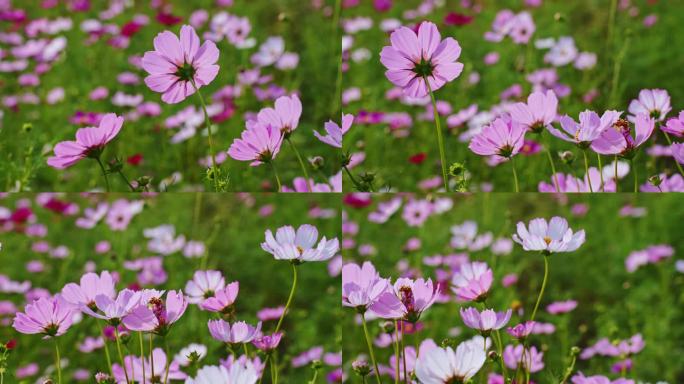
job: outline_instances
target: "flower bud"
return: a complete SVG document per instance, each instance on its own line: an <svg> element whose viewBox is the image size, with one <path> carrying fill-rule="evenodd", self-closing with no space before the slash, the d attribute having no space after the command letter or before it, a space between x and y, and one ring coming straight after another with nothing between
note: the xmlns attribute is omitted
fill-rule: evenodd
<svg viewBox="0 0 684 384"><path fill-rule="evenodd" d="M370 367L367 361L363 360L355 360L352 364L352 369L359 375L363 377L367 376L371 371Z"/></svg>
<svg viewBox="0 0 684 384"><path fill-rule="evenodd" d="M559 153L559 156L561 160L564 164L570 165L574 162L575 158L575 156L573 152L569 151L564 151Z"/></svg>

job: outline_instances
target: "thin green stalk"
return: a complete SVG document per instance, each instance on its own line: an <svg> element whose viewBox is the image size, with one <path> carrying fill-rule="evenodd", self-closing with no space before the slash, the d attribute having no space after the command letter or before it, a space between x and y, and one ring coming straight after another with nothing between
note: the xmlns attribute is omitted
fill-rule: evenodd
<svg viewBox="0 0 684 384"><path fill-rule="evenodd" d="M55 343L56 363L56 368L57 372L58 382L60 384L62 383L61 368L61 361L60 352L57 339L56 338L54 339Z"/></svg>
<svg viewBox="0 0 684 384"><path fill-rule="evenodd" d="M519 186L517 173L514 160L514 157L510 157L510 158L512 169L514 180L515 188L515 192L518 193L519 191Z"/></svg>
<svg viewBox="0 0 684 384"><path fill-rule="evenodd" d="M170 358L168 344L168 339L167 337L163 337L164 341L165 351L166 357L167 355L165 369L164 384L167 384L168 380L169 370L169 364Z"/></svg>
<svg viewBox="0 0 684 384"><path fill-rule="evenodd" d="M280 192L281 190L281 182L276 168L274 162L273 158L272 160L268 161L268 162L271 166L272 169L277 183L277 191Z"/></svg>
<svg viewBox="0 0 684 384"><path fill-rule="evenodd" d="M219 192L218 179L218 174L216 164L215 153L213 147L213 143L211 122L207 111L205 102L203 97L201 93L198 89L193 79L191 83L200 100L201 106L203 111L205 123L208 133L208 141L210 149L210 153L212 162L212 171L214 182L215 192Z"/></svg>
<svg viewBox="0 0 684 384"><path fill-rule="evenodd" d="M428 80L427 76L424 76L423 78L430 94L432 103L434 120L435 120L435 126L436 130L441 163L442 175L444 184L445 192L449 191L448 185L446 157L439 116L437 108L436 101L435 97Z"/></svg>
<svg viewBox="0 0 684 384"><path fill-rule="evenodd" d="M287 140L287 141L290 145L299 161L302 170L306 179L308 187L309 187L309 192L313 192L313 186L312 182L310 178L304 162L299 152L289 137L285 139Z"/></svg>
<svg viewBox="0 0 684 384"><path fill-rule="evenodd" d="M141 331L139 331L138 334L139 338L140 350L140 356L142 367L142 372L143 384L145 384L146 380L145 369L144 348L143 336Z"/></svg>
<svg viewBox="0 0 684 384"><path fill-rule="evenodd" d="M561 384L565 384L573 372L576 361L576 354L572 354L572 359L570 364L566 370L566 371L560 383Z"/></svg>
<svg viewBox="0 0 684 384"><path fill-rule="evenodd" d="M266 356L265 360L264 361L264 370L266 367L270 359L272 352L269 352ZM259 379L258 384L260 384L262 383L264 374L263 373ZM269 368L271 371L272 374L272 369L270 366ZM273 378L272 379L273 381Z"/></svg>
<svg viewBox="0 0 684 384"><path fill-rule="evenodd" d="M150 355L151 373L151 377L153 377L155 372L154 367L153 345L152 337L153 337L152 333L149 333L149 351Z"/></svg>
<svg viewBox="0 0 684 384"><path fill-rule="evenodd" d="M399 382L400 377L399 364L400 355L399 350L399 329L398 320L395 320L395 384L398 384Z"/></svg>
<svg viewBox="0 0 684 384"><path fill-rule="evenodd" d="M352 182L358 191L362 191L364 189L361 184L357 181L346 165L342 167L344 168L344 169L350 178Z"/></svg>
<svg viewBox="0 0 684 384"><path fill-rule="evenodd" d="M631 168L633 169L634 175L634 192L635 194L638 193L638 180L637 169L634 164L634 160L632 159L630 160Z"/></svg>
<svg viewBox="0 0 684 384"><path fill-rule="evenodd" d="M313 377L309 382L311 384L315 384L317 379L319 369L315 369Z"/></svg>
<svg viewBox="0 0 684 384"><path fill-rule="evenodd" d="M560 187L555 166L551 153L549 146L548 144L546 150L546 151L548 158L552 171L554 182L556 188L556 192L560 194Z"/></svg>
<svg viewBox="0 0 684 384"><path fill-rule="evenodd" d="M114 326L116 340L117 348L120 360L124 371L125 377L127 383L130 383L129 377L127 371L122 351L121 346L118 329L118 326Z"/></svg>
<svg viewBox="0 0 684 384"><path fill-rule="evenodd" d="M495 333L497 339L497 343L499 355L499 359L501 367L502 373L504 379L504 383L508 382L507 381L507 371L503 358L503 345L500 333L501 332L497 329Z"/></svg>
<svg viewBox="0 0 684 384"><path fill-rule="evenodd" d="M94 157L99 165L103 176L105 180L106 187L106 191L109 192L110 192L110 187L107 175L107 173L103 164L99 156L95 156L97 157Z"/></svg>
<svg viewBox="0 0 684 384"><path fill-rule="evenodd" d="M609 101L611 107L617 104L618 91L619 85L618 87L620 77L622 61L623 61L628 49L630 40L627 36L624 40L623 46L614 59L613 74L611 85L611 91Z"/></svg>
<svg viewBox="0 0 684 384"><path fill-rule="evenodd" d="M135 189L123 172L120 168L118 171L118 173L122 178L132 192L135 192Z"/></svg>
<svg viewBox="0 0 684 384"><path fill-rule="evenodd" d="M370 357L375 370L374 375L378 384L380 384L378 365L377 364L374 353L370 337L367 327L365 316L365 314L361 314L364 333L369 351Z"/></svg>
<svg viewBox="0 0 684 384"><path fill-rule="evenodd" d="M103 332L103 330L101 325L97 320L96 323L98 327L99 332L103 340L106 359L110 375L113 377L112 362L111 364L110 352L109 354L107 339Z"/></svg>
<svg viewBox="0 0 684 384"><path fill-rule="evenodd" d="M585 173L589 187L591 193L593 193L593 189L590 176L589 175L589 168L588 163L587 152L585 148L582 152L583 152L585 168Z"/></svg>
<svg viewBox="0 0 684 384"><path fill-rule="evenodd" d="M295 263L291 263L292 267L293 275L293 281L288 299L284 310L279 320L275 329L274 334L278 332L287 313L293 299L297 284L297 268Z"/></svg>
<svg viewBox="0 0 684 384"><path fill-rule="evenodd" d="M538 308L544 293L547 282L548 274L548 255L544 255L544 275L541 289L539 294L533 311L531 316L530 321L534 321Z"/></svg>
<svg viewBox="0 0 684 384"><path fill-rule="evenodd" d="M597 153L598 165L600 177L601 187L602 192L605 192L605 185L603 173L603 169L602 164L601 155Z"/></svg>
<svg viewBox="0 0 684 384"><path fill-rule="evenodd" d="M677 167L680 174L684 177L684 171L682 167L677 160L675 160L675 164ZM669 146L672 146L672 142L670 137L668 133L664 131L663 131Z"/></svg>

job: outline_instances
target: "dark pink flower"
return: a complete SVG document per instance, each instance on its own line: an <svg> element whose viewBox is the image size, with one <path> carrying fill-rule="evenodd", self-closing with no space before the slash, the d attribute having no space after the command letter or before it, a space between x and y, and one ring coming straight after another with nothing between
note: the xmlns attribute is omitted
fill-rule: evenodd
<svg viewBox="0 0 684 384"><path fill-rule="evenodd" d="M62 169L67 168L75 164L82 159L87 157L98 158L105 146L117 136L121 129L124 121L123 117L120 117L113 113L109 113L102 118L98 127L87 127L78 129L76 133L76 141L63 141L54 146L54 157L48 158L47 163L48 165L58 169Z"/></svg>

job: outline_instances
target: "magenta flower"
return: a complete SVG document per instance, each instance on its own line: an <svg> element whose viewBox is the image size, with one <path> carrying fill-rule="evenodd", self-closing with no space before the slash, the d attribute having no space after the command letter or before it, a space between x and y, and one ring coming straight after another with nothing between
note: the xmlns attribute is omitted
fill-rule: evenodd
<svg viewBox="0 0 684 384"><path fill-rule="evenodd" d="M278 332L271 335L265 335L255 338L252 342L255 347L264 352L273 350L273 349L277 348L280 342L283 335L282 332Z"/></svg>
<svg viewBox="0 0 684 384"><path fill-rule="evenodd" d="M506 346L503 352L503 358L506 366L511 369L517 369L519 365L527 371L532 373L540 371L544 368L543 357L543 352L538 352L535 346L525 349L523 345L520 344L515 346L509 345Z"/></svg>
<svg viewBox="0 0 684 384"><path fill-rule="evenodd" d="M265 232L265 242L261 244L263 250L273 255L276 260L289 260L295 262L318 261L324 261L333 257L339 251L339 242L336 237L328 241L324 235L316 246L318 235L318 230L313 225L303 224L296 230L291 226L285 226L278 229L274 238L270 229Z"/></svg>
<svg viewBox="0 0 684 384"><path fill-rule="evenodd" d="M483 128L481 133L473 137L468 147L475 153L484 156L499 156L505 158L510 158L520 152L524 144L524 136L526 131L524 127L516 122L505 118L499 118Z"/></svg>
<svg viewBox="0 0 684 384"><path fill-rule="evenodd" d="M631 160L636 153L637 148L649 139L655 127L655 120L647 115L643 114L636 115L634 123L634 137L632 137L630 126L628 122L624 120L618 120L613 126L614 129L607 129L601 136L592 143L591 147L595 152L605 155L617 155Z"/></svg>
<svg viewBox="0 0 684 384"><path fill-rule="evenodd" d="M230 312L239 292L239 282L235 281L225 286L225 288L216 290L213 296L206 299L200 304L200 307L208 311L226 313Z"/></svg>
<svg viewBox="0 0 684 384"><path fill-rule="evenodd" d="M256 166L269 162L274 159L280 150L283 138L283 136L278 129L269 125L264 125L257 122L249 121L246 124L247 128L242 133L240 138L234 140L227 153L234 159L240 161L251 161L250 166Z"/></svg>
<svg viewBox="0 0 684 384"><path fill-rule="evenodd" d="M216 63L219 56L219 51L213 41L206 41L200 47L200 38L191 26L183 25L180 32L180 39L170 31L161 32L153 40L155 50L146 52L142 59L142 66L150 75L145 78L146 85L153 91L162 93L162 100L167 103L174 104L182 101L203 86L208 85L217 75L219 67Z"/></svg>
<svg viewBox="0 0 684 384"><path fill-rule="evenodd" d="M546 93L539 91L533 92L528 98L527 104L520 102L511 106L510 112L512 120L522 125L528 130L535 133L541 133L545 127L549 127L556 118L558 105L558 100L555 93L551 90L547 90Z"/></svg>
<svg viewBox="0 0 684 384"><path fill-rule="evenodd" d="M585 241L585 231L581 230L575 233L568 227L568 223L566 219L555 216L547 223L546 219L542 218L537 218L530 221L528 230L523 222L518 222L517 227L517 233L512 237L515 242L522 245L524 250L529 251L541 251L545 253L570 252L574 251L580 247Z"/></svg>
<svg viewBox="0 0 684 384"><path fill-rule="evenodd" d="M548 305L546 309L549 313L554 315L569 312L573 310L577 307L577 301L573 300L554 302Z"/></svg>
<svg viewBox="0 0 684 384"><path fill-rule="evenodd" d="M487 334L493 330L497 330L502 328L507 324L510 319L512 312L510 309L505 312L496 312L490 309L486 309L479 313L477 309L470 307L472 308L460 308L460 315L466 326L470 328L478 330L483 333Z"/></svg>
<svg viewBox="0 0 684 384"><path fill-rule="evenodd" d="M78 129L75 136L77 141L63 141L55 145L53 157L48 158L47 163L50 166L59 169L65 169L75 164L85 158L99 158L105 146L115 138L121 130L124 119L113 113L110 113L103 116L98 127L86 127Z"/></svg>
<svg viewBox="0 0 684 384"><path fill-rule="evenodd" d="M103 271L99 276L94 273L87 273L82 276L80 280L80 285L73 283L69 283L64 286L61 293L64 300L78 307L83 306L87 306L92 307L95 303L96 296L103 295L112 300L116 295L114 280L108 271Z"/></svg>
<svg viewBox="0 0 684 384"><path fill-rule="evenodd" d="M512 336L517 339L524 339L531 334L536 324L534 321L526 321L526 322L515 325L517 326L507 328L507 332Z"/></svg>
<svg viewBox="0 0 684 384"><path fill-rule="evenodd" d="M493 271L483 262L474 262L461 265L459 271L454 274L451 282L453 286L452 290L456 295L459 300L466 301L481 301L486 298L493 281Z"/></svg>
<svg viewBox="0 0 684 384"><path fill-rule="evenodd" d="M677 117L669 119L665 125L661 125L660 129L666 133L674 135L678 137L684 137L684 111L681 111Z"/></svg>
<svg viewBox="0 0 684 384"><path fill-rule="evenodd" d="M208 328L211 335L214 339L227 343L232 344L248 343L253 341L260 333L262 323L260 321L255 328L243 321L239 321L232 324L220 319L208 321Z"/></svg>
<svg viewBox="0 0 684 384"><path fill-rule="evenodd" d="M280 131L280 133L286 137L292 133L297 128L302 111L302 104L296 94L291 96L282 96L276 99L274 108L264 108L260 110L257 116L257 122L264 126L270 126Z"/></svg>
<svg viewBox="0 0 684 384"><path fill-rule="evenodd" d="M146 290L141 293L143 298L140 305L135 308L132 312L123 318L124 325L129 329L135 331L142 331L153 332L163 336L167 334L172 324L179 320L187 308L188 302L181 291L170 290L166 295L166 301L161 299L162 292L150 290Z"/></svg>
<svg viewBox="0 0 684 384"><path fill-rule="evenodd" d="M423 312L433 305L439 295L437 287L434 287L431 279L425 280L421 278L414 280L407 278L398 278L393 287L378 297L377 301L371 305L370 309L381 318L394 319L401 319L413 323L417 322Z"/></svg>
<svg viewBox="0 0 684 384"><path fill-rule="evenodd" d="M430 88L433 92L460 75L464 67L462 63L456 61L460 56L461 48L458 42L450 37L442 40L436 25L431 22L422 22L417 34L409 28L403 26L395 30L390 37L391 46L385 46L380 53L380 61L388 69L385 73L386 77L395 85L402 88L407 95L414 98L420 98L428 95L429 91L425 78L429 83Z"/></svg>
<svg viewBox="0 0 684 384"><path fill-rule="evenodd" d="M344 306L356 308L357 310L364 311L377 300L379 296L387 290L390 286L388 280L380 277L372 263L367 261L360 268L357 264L349 263L343 266L342 271L342 302Z"/></svg>
<svg viewBox="0 0 684 384"><path fill-rule="evenodd" d="M44 339L59 336L65 333L72 324L73 313L71 305L59 294L51 298L43 297L26 306L24 312L19 312L15 315L13 323L13 328L21 333L28 334L44 334Z"/></svg>
<svg viewBox="0 0 684 384"><path fill-rule="evenodd" d="M639 99L632 100L628 108L629 113L632 115L627 118L632 122L635 122L638 115L643 114L648 116L658 121L663 121L668 113L671 111L671 102L669 94L666 90L658 89L648 90L650 89L644 89L639 92Z"/></svg>
<svg viewBox="0 0 684 384"><path fill-rule="evenodd" d="M342 144L343 136L351 127L354 120L354 116L350 114L344 114L343 112L342 117L341 127L331 120L325 123L324 127L327 133L325 136L321 135L318 131L314 131L314 136L316 137L321 141L334 147L342 148Z"/></svg>
<svg viewBox="0 0 684 384"><path fill-rule="evenodd" d="M613 126L620 118L621 112L613 111L607 111L600 117L593 111L587 110L579 114L579 124L567 115L560 118L561 131L550 125L548 127L551 134L561 139L575 144L583 148L587 148L594 140L598 139L605 130Z"/></svg>
<svg viewBox="0 0 684 384"><path fill-rule="evenodd" d="M118 325L124 317L131 313L140 303L142 293L133 291L129 289L124 289L118 293L115 299L112 297L102 294L95 296L94 305L82 305L80 308L82 312L91 316L108 321L112 325Z"/></svg>
<svg viewBox="0 0 684 384"><path fill-rule="evenodd" d="M196 271L193 276L193 280L186 282L185 291L189 303L198 304L211 297L218 291L225 287L225 279L220 271L212 270L205 271Z"/></svg>

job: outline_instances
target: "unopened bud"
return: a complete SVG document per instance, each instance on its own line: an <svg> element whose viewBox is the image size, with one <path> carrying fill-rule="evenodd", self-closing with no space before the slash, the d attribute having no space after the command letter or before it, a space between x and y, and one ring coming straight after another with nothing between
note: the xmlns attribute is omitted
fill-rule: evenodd
<svg viewBox="0 0 684 384"><path fill-rule="evenodd" d="M559 153L559 156L562 162L568 165L570 165L574 162L575 158L575 156L573 152L569 151L564 151Z"/></svg>
<svg viewBox="0 0 684 384"><path fill-rule="evenodd" d="M363 360L355 360L352 364L352 369L359 375L363 377L367 376L371 371L370 367L367 361Z"/></svg>

